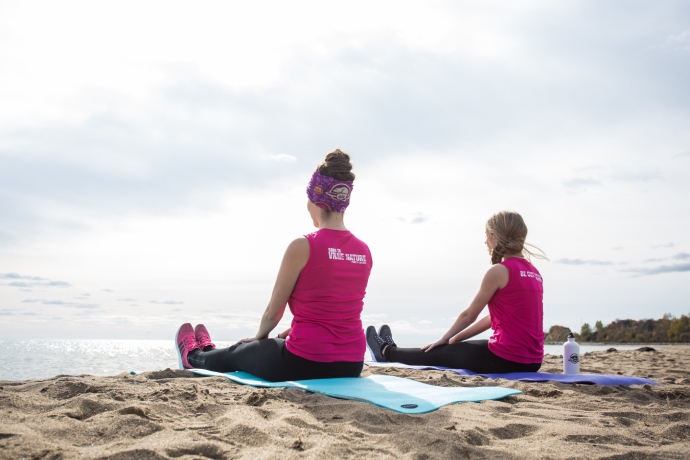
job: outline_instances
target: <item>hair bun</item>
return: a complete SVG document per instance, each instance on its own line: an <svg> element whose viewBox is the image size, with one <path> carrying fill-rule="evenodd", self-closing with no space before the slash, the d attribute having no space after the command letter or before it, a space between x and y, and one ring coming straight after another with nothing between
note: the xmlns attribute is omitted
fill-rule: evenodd
<svg viewBox="0 0 690 460"><path fill-rule="evenodd" d="M334 178L339 180L350 181L354 181L355 177L355 174L351 172L353 168L349 155L338 148L327 154L323 162L319 164L317 168L320 173Z"/></svg>

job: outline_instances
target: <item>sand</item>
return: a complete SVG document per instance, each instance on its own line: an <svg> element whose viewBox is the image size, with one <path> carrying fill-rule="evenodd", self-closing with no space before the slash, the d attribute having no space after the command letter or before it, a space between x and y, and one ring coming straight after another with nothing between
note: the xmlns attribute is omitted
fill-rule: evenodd
<svg viewBox="0 0 690 460"><path fill-rule="evenodd" d="M0 381L0 459L110 458L115 459L278 459L331 458L478 459L485 458L690 459L690 346L658 346L655 351L599 351L584 355L581 372L628 375L655 379L660 385L620 387L550 383L529 383L460 376L447 372L365 367L363 375L379 373L405 377L440 386L503 386L522 390L522 394L495 401L453 404L423 415L405 415L362 402L340 400L295 389L263 389L239 385L222 378L199 378L186 371L171 370L105 377L60 375L46 380ZM542 371L560 372L561 357L547 355Z"/></svg>

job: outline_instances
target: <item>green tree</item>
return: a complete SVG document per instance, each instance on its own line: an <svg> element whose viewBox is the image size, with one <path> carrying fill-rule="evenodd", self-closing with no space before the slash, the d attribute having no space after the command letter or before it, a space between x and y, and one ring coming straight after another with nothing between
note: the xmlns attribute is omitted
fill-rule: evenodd
<svg viewBox="0 0 690 460"><path fill-rule="evenodd" d="M690 318L684 315L679 318L671 320L667 332L667 337L669 341L674 342L686 342L690 341Z"/></svg>
<svg viewBox="0 0 690 460"><path fill-rule="evenodd" d="M581 328L579 341L580 340L586 342L591 342L594 335L589 324L588 323L584 323Z"/></svg>
<svg viewBox="0 0 690 460"><path fill-rule="evenodd" d="M637 320L627 319L617 319L606 326L600 321L596 321L594 331L588 323L582 325L580 333L575 335L580 340L584 341L609 342L651 343L666 342L690 342L690 316L682 315L679 319L668 313L658 320L648 319ZM549 342L564 342L570 330L563 326L552 326L545 340Z"/></svg>
<svg viewBox="0 0 690 460"><path fill-rule="evenodd" d="M545 338L545 342L565 342L571 330L565 326L555 325L550 328Z"/></svg>

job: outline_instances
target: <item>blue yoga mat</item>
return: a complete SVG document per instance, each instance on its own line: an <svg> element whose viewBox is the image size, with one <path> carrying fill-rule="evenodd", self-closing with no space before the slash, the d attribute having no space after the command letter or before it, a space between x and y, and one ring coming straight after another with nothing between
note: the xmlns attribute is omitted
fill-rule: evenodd
<svg viewBox="0 0 690 460"><path fill-rule="evenodd" d="M383 363L371 362L365 363L370 366L387 367L400 367L421 370L432 370L451 371L457 374L470 376L477 375L494 379L500 379L515 380L531 382L540 382L553 381L570 384L580 383L585 384L610 385L622 385L626 386L635 385L643 385L647 384L656 385L658 383L650 379L619 375L589 374L557 374L542 372L519 372L499 374L479 374L469 370L448 368L440 366L418 366L399 363L381 362Z"/></svg>
<svg viewBox="0 0 690 460"><path fill-rule="evenodd" d="M497 387L440 387L419 382L409 379L392 376L376 375L358 378L339 378L273 382L264 380L244 372L219 373L201 369L190 369L193 373L206 376L221 376L238 383L258 387L281 388L296 388L337 398L366 402L402 413L415 414L430 412L448 404L463 402L478 402L484 400L494 400L521 393L519 390Z"/></svg>

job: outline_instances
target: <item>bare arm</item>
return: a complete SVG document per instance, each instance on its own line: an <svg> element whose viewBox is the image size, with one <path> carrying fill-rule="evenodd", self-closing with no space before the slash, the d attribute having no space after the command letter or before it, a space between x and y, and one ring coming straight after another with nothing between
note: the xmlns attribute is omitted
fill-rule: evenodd
<svg viewBox="0 0 690 460"><path fill-rule="evenodd" d="M272 330L277 326L283 315L289 298L293 290L302 269L307 263L309 256L309 244L306 238L298 238L290 243L284 255L277 277L270 300L261 320L258 331L255 337L239 340L240 343L267 338Z"/></svg>
<svg viewBox="0 0 690 460"><path fill-rule="evenodd" d="M486 316L477 321L450 339L448 343L455 343L463 341L471 338L491 328L491 315L486 315Z"/></svg>
<svg viewBox="0 0 690 460"><path fill-rule="evenodd" d="M290 333L292 329L292 327L289 327L289 328L282 332L277 335L278 338L286 339Z"/></svg>
<svg viewBox="0 0 690 460"><path fill-rule="evenodd" d="M509 273L508 269L504 265L496 264L487 271L483 279L479 290L475 297L467 308L461 313L448 331L437 341L421 348L427 352L439 345L448 344L449 340L463 331L473 324L482 310L487 304L495 292L506 285L508 281ZM480 322L483 326L484 323Z"/></svg>

